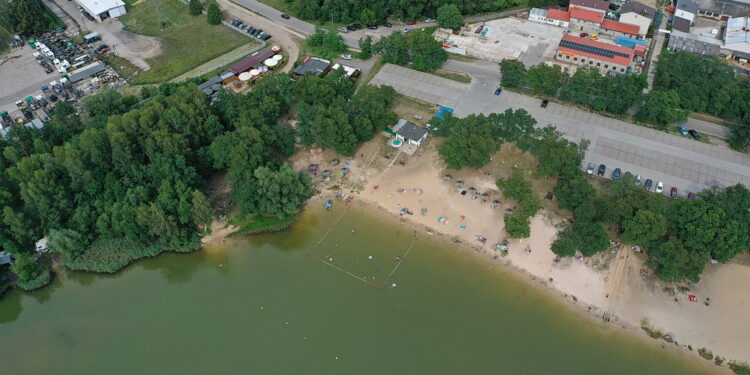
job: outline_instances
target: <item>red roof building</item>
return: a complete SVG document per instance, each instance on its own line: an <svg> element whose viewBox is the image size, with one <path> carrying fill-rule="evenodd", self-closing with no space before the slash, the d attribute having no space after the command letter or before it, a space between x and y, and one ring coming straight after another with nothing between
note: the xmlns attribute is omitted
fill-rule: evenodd
<svg viewBox="0 0 750 375"><path fill-rule="evenodd" d="M549 9L547 14L547 18L550 19L568 22L570 21L570 14L566 11L561 10L557 9Z"/></svg>
<svg viewBox="0 0 750 375"><path fill-rule="evenodd" d="M568 4L572 7L583 7L593 9L597 9L601 11L607 11L609 7L609 1L603 0L571 0Z"/></svg>
<svg viewBox="0 0 750 375"><path fill-rule="evenodd" d="M570 18L585 21L596 23L598 24L602 22L604 18L604 13L580 8L570 8L569 10Z"/></svg>
<svg viewBox="0 0 750 375"><path fill-rule="evenodd" d="M601 24L601 28L607 30L619 32L632 35L639 35L640 26L620 22L609 20L604 20Z"/></svg>
<svg viewBox="0 0 750 375"><path fill-rule="evenodd" d="M569 35L564 35L557 49L559 55L561 52L567 56L573 56L577 57L582 56L599 60L615 64L624 67L630 66L635 52L634 49L624 47L606 43L594 41L587 39Z"/></svg>

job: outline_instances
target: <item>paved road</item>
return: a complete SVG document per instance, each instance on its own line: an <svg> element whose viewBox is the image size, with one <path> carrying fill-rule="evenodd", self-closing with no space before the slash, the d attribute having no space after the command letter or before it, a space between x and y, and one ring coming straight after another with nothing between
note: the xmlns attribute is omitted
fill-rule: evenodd
<svg viewBox="0 0 750 375"><path fill-rule="evenodd" d="M498 73L493 68L496 64L472 63L450 61L447 68L472 72L473 78L469 85L392 65L386 65L373 79L371 83L377 85L384 84L393 86L399 93L432 103L454 107L456 115L461 117L476 113L486 114L504 111L509 108L525 108L538 122L539 126L554 125L570 139L576 141L587 139L591 142L584 161L584 166L590 162L607 165L607 177L617 167L656 181L664 181L666 193L672 186L677 187L683 197L689 191L698 191L711 186L725 186L740 183L750 186L750 156L720 147L694 141L688 137L675 135L628 123L557 103L550 103L546 109L540 107L539 99L507 91L498 96L493 95L494 88Z"/></svg>

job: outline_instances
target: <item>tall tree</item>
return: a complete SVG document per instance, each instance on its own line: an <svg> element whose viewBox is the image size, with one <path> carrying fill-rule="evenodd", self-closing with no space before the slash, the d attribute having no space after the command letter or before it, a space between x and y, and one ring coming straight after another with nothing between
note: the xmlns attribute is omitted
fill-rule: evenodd
<svg viewBox="0 0 750 375"><path fill-rule="evenodd" d="M516 59L503 59L500 64L501 80L502 85L509 88L518 87L524 85L526 81L527 70L522 62Z"/></svg>
<svg viewBox="0 0 750 375"><path fill-rule="evenodd" d="M455 4L444 4L437 9L437 21L440 27L455 30L457 30L464 26L464 21L459 9Z"/></svg>
<svg viewBox="0 0 750 375"><path fill-rule="evenodd" d="M680 98L677 92L673 90L669 91L662 91L654 90L643 96L643 102L636 117L640 121L648 122L663 128L672 123L679 123L687 121L688 111L680 109Z"/></svg>
<svg viewBox="0 0 750 375"><path fill-rule="evenodd" d="M199 0L189 0L189 11L191 15L196 16L202 14L203 10L203 3Z"/></svg>
<svg viewBox="0 0 750 375"><path fill-rule="evenodd" d="M566 76L559 65L551 65L541 64L529 68L526 75L528 84L531 86L534 91L540 93L551 96L556 96L558 91L561 87Z"/></svg>
<svg viewBox="0 0 750 375"><path fill-rule="evenodd" d="M209 0L210 2L207 7L207 20L209 24L213 25L217 25L222 22L224 17L222 12L218 5L213 1Z"/></svg>

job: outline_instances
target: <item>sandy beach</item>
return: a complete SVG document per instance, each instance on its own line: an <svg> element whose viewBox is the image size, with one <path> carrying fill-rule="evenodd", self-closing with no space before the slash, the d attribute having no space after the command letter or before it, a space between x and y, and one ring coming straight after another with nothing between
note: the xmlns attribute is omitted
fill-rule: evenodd
<svg viewBox="0 0 750 375"><path fill-rule="evenodd" d="M565 212L558 212L555 200L543 200L543 208L531 221L531 237L525 240L506 239L503 222L504 210L514 207L514 202L503 198L495 184L495 179L507 177L514 169L527 174L534 167L519 157L520 151L504 147L484 170L446 171L436 151L439 140L429 139L415 155L409 156L387 145L383 136L377 136L374 140L364 144L353 158L341 161L352 171L342 178L333 173L330 182L315 176L320 199L329 199L341 190L344 195L354 195L356 204L375 207L390 214L394 219L411 224L426 234L441 237L508 269L515 271L552 292L591 318L601 322L604 318L613 326L645 336L641 326L644 321L651 327L673 335L678 345L662 342L664 347L679 349L696 356L698 348L706 348L727 360L750 361L750 294L741 287L750 285L750 256L744 255L725 265L708 265L700 283L681 290L676 285L660 283L651 273L642 274L646 257L625 246L581 260L566 258L556 263L550 245L569 217ZM335 172L337 167L330 166L330 160L337 157L332 152L313 149L298 153L292 160L298 170L306 170L310 163L320 164L321 171L330 168ZM492 196L486 202L458 193L457 180L463 181L463 189L473 188ZM535 191L550 191L554 182L534 179ZM495 243L508 240L508 254L504 258L495 248ZM696 303L688 301L687 294L695 294L700 300ZM503 204L493 209L492 200L500 200ZM486 238L484 245L476 239L477 234ZM452 175L450 181L444 178L445 173Z"/></svg>

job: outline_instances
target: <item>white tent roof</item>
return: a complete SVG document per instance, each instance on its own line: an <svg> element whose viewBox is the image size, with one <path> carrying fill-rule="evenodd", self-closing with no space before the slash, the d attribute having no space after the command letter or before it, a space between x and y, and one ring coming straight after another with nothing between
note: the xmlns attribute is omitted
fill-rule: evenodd
<svg viewBox="0 0 750 375"><path fill-rule="evenodd" d="M97 15L108 11L114 8L126 6L122 0L76 0L81 4L90 11L96 13L92 15Z"/></svg>

